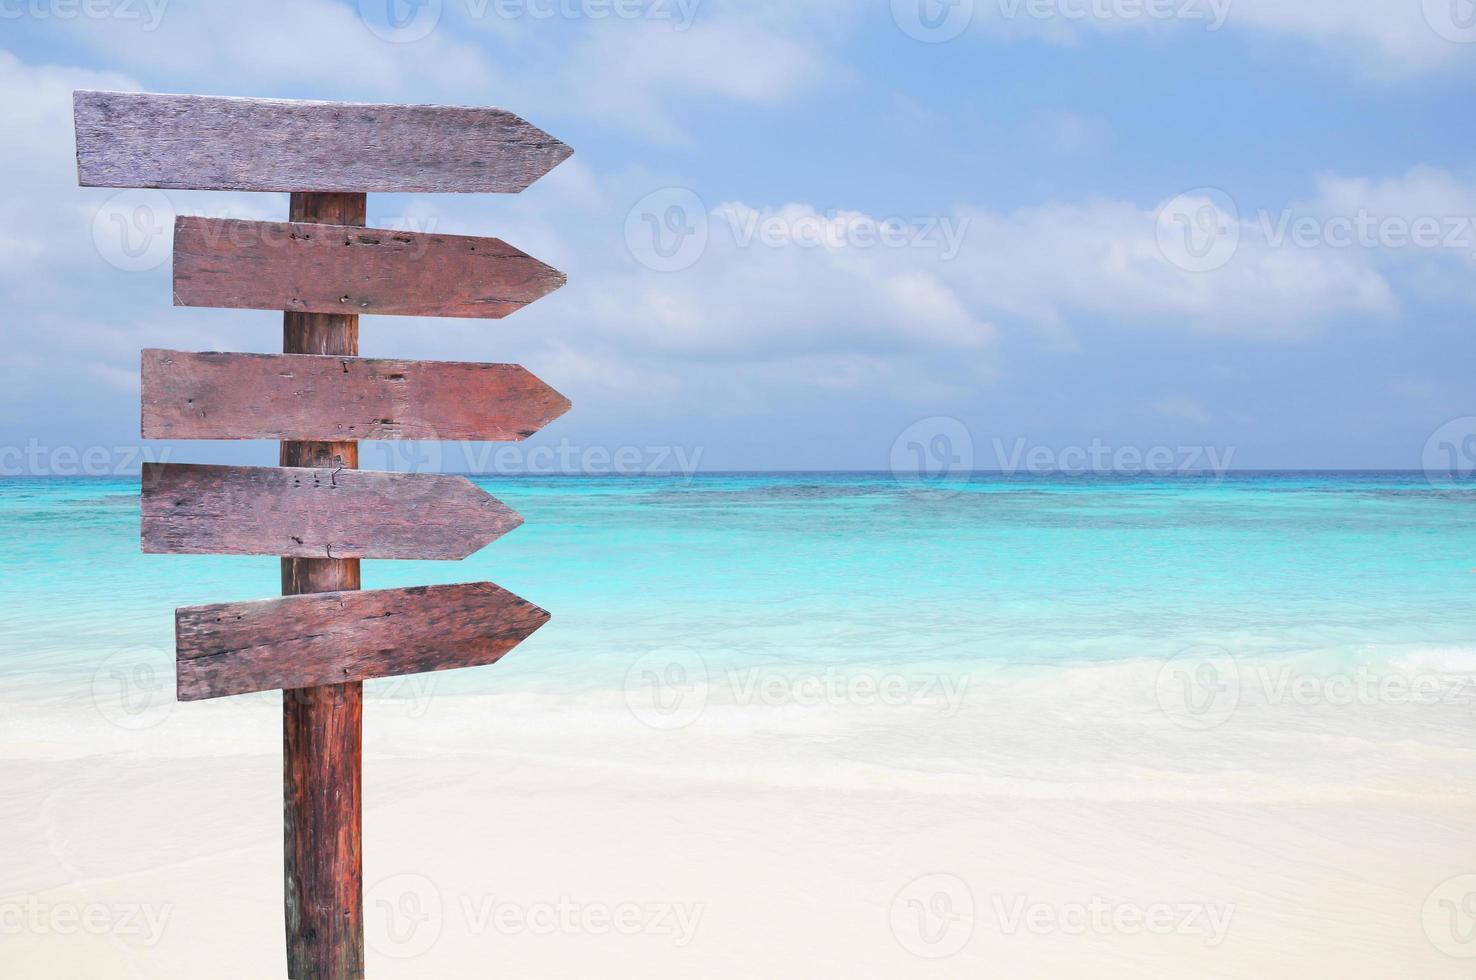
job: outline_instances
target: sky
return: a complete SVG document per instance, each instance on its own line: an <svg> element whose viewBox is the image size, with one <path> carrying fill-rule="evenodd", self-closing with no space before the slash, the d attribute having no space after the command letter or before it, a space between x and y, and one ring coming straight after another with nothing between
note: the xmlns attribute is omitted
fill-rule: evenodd
<svg viewBox="0 0 1476 980"><path fill-rule="evenodd" d="M366 446L365 467L505 471L1079 469L1471 468L1476 462L1476 152L1476 3L1471 0L259 0L0 0L0 284L6 384L0 388L0 474L65 475L135 470L140 458L274 464L270 443L142 444L138 432L138 349L279 351L279 314L172 307L168 233L176 214L285 220L286 195L77 188L70 100L74 88L506 107L571 145L576 154L521 195L370 195L370 226L499 237L567 273L567 286L503 321L364 317L363 355L521 363L573 400L574 410L510 454L489 446Z"/></svg>

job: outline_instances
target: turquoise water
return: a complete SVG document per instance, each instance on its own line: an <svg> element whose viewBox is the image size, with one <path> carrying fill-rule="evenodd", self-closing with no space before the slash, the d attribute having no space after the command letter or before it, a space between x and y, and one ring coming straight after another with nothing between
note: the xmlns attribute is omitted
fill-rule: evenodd
<svg viewBox="0 0 1476 980"><path fill-rule="evenodd" d="M526 517L525 526L463 563L364 562L365 588L489 579L551 610L553 621L496 668L458 672L453 683L480 689L617 686L634 657L669 646L693 649L716 665L1025 667L1165 656L1199 643L1257 655L1313 655L1376 662L1427 649L1470 646L1476 635L1476 491L1430 485L1421 474L1288 474L1169 479L990 477L942 490L900 484L889 475L787 474L655 478L500 478L477 481ZM175 606L270 597L278 592L277 561L267 558L146 556L139 553L137 480L0 479L0 571L5 595L0 624L0 666L7 698L82 697L100 665L123 650L170 670Z"/></svg>

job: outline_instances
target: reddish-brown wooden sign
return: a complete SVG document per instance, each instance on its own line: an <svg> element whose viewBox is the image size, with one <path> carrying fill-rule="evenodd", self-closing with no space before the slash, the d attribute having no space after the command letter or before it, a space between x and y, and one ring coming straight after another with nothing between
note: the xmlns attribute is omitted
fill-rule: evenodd
<svg viewBox="0 0 1476 980"><path fill-rule="evenodd" d="M79 181L90 186L291 191L288 223L181 218L175 223L175 304L283 310L283 355L201 354L153 350L143 354L143 431L150 438L280 439L279 468L159 465L143 473L142 538L145 551L278 555L284 599L182 608L176 614L178 697L186 701L283 688L284 912L288 976L296 980L350 980L364 976L362 828L362 680L494 662L549 619L545 611L488 583L360 592L360 558L459 558L518 524L519 517L460 477L357 472L360 439L521 439L567 410L568 401L518 366L378 360L358 358L360 313L500 318L562 286L564 275L495 239L365 229L366 191L519 191L570 154L568 147L506 111L77 91L74 96Z"/></svg>
<svg viewBox="0 0 1476 980"><path fill-rule="evenodd" d="M527 438L568 410L569 401L519 365L395 360L315 355L273 355L234 353L194 353L149 349L142 352L142 429L145 439L395 440L399 439L515 441Z"/></svg>
<svg viewBox="0 0 1476 980"><path fill-rule="evenodd" d="M321 593L267 600L182 608L176 614L179 699L196 700L269 690L299 688L494 663L550 619L546 611L488 582L364 592Z"/></svg>
<svg viewBox="0 0 1476 980"><path fill-rule="evenodd" d="M142 539L144 553L167 554L273 555L307 558L463 559L523 523L520 516L461 476L291 467L267 468L177 464L146 464L142 476Z"/></svg>
<svg viewBox="0 0 1476 980"><path fill-rule="evenodd" d="M265 309L299 312L502 318L564 285L565 275L499 240L315 224L258 222L181 217L176 220L174 247L174 303L181 306Z"/></svg>
<svg viewBox="0 0 1476 980"><path fill-rule="evenodd" d="M564 143L503 109L291 101L122 92L80 91L73 94L79 181L82 186L297 192L519 192L573 153Z"/></svg>

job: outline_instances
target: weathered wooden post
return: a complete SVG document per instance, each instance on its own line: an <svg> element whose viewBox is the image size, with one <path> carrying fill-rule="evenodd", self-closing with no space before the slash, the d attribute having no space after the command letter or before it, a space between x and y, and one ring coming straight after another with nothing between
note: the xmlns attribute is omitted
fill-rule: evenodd
<svg viewBox="0 0 1476 980"><path fill-rule="evenodd" d="M354 976L364 973L362 850L362 681L283 691L284 910L289 977ZM358 314L283 313L283 353L358 356ZM360 590L360 559L283 557L281 561L282 595ZM291 222L364 227L366 220L367 194L293 194L288 205ZM358 441L282 441L278 460L282 467L331 467L335 472L358 469Z"/></svg>
<svg viewBox="0 0 1476 980"><path fill-rule="evenodd" d="M571 154L568 147L505 110L302 102L80 91L74 95L79 181L84 186L290 192L289 223L179 218L175 227L174 304L284 311L283 355L142 352L142 430L147 439L281 439L280 469L150 464L142 478L142 542L146 553L281 555L283 599L186 608L176 611L178 697L190 700L283 689L285 911L288 970L294 980L364 977L361 839L361 684L365 679L492 663L549 619L545 611L488 583L360 592L360 558L462 559L521 522L517 515L461 477L358 472L358 441L365 439L517 440L529 436L568 409L568 401L519 366L360 359L359 314L503 317L563 285L563 275L498 240L365 229L367 192L519 192Z"/></svg>

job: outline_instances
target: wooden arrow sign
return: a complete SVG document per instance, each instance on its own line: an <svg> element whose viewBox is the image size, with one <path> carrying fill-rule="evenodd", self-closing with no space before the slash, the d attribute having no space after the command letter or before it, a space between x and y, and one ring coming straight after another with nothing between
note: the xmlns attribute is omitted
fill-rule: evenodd
<svg viewBox="0 0 1476 980"><path fill-rule="evenodd" d="M501 318L552 292L566 282L563 274L497 239L438 235L333 225L262 222L181 217L176 219L174 249L174 305L281 310L291 312Z"/></svg>
<svg viewBox="0 0 1476 980"><path fill-rule="evenodd" d="M520 192L573 153L567 145L503 109L318 102L141 93L75 91L74 112L79 179L81 186L296 192Z"/></svg>
<svg viewBox="0 0 1476 980"><path fill-rule="evenodd" d="M142 541L145 554L274 555L301 558L463 559L522 523L521 517L463 477L290 467L264 468L177 464L145 464L142 481Z"/></svg>
<svg viewBox="0 0 1476 980"><path fill-rule="evenodd" d="M176 611L177 687L179 700L197 700L277 689L293 689L494 663L550 619L548 612L490 583L357 592L330 592L268 600L183 608Z"/></svg>
<svg viewBox="0 0 1476 980"><path fill-rule="evenodd" d="M281 469L151 464L143 474L142 544L147 552L280 555L283 599L193 607L176 611L178 697L191 700L292 688L283 702L284 913L288 975L303 978L364 977L362 825L362 683L365 679L492 663L548 620L548 613L488 583L360 592L360 558L461 558L518 524L520 518L462 478L357 472L360 439L520 439L566 411L569 402L519 367L358 358L360 313L500 318L562 286L565 276L497 239L364 229L367 192L519 192L567 157L569 148L506 110L308 102L83 91L74 94L78 172L81 185L290 192L289 223L180 219L175 223L175 305L283 310L283 356L144 351L142 425L150 438L266 438L280 440Z"/></svg>
<svg viewBox="0 0 1476 980"><path fill-rule="evenodd" d="M148 439L260 439L326 441L401 439L515 441L527 438L568 410L570 401L519 365L418 361L311 355L273 355L230 353L191 353L146 348L142 353L142 434Z"/></svg>

